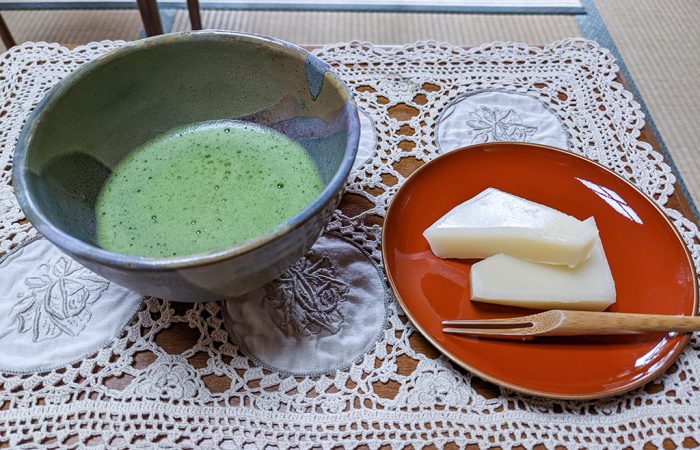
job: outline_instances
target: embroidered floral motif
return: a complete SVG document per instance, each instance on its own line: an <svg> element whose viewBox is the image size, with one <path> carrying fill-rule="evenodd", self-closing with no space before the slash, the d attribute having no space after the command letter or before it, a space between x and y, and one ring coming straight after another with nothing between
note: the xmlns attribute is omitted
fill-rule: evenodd
<svg viewBox="0 0 700 450"><path fill-rule="evenodd" d="M327 257L323 257L314 262L304 256L278 279L266 286L264 304L271 308L273 320L280 328L290 335L297 336L305 336L318 334L324 331L332 335L338 332L344 320L345 312L341 305L346 301L346 296L349 291L349 286L337 278L335 269Z"/></svg>
<svg viewBox="0 0 700 450"><path fill-rule="evenodd" d="M504 109L494 108L492 109L482 106L479 111L472 112L466 121L467 126L473 129L475 133L471 143L498 142L508 141L513 142L526 142L533 134L537 132L537 127L529 126L525 125L519 115L512 109Z"/></svg>
<svg viewBox="0 0 700 450"><path fill-rule="evenodd" d="M43 264L38 268L43 273L38 276L29 276L24 282L30 291L18 295L19 301L11 310L17 325L19 333L31 332L33 341L38 342L64 335L77 336L85 327L92 315L88 306L96 302L109 285L109 282L69 259L61 256L55 264Z"/></svg>

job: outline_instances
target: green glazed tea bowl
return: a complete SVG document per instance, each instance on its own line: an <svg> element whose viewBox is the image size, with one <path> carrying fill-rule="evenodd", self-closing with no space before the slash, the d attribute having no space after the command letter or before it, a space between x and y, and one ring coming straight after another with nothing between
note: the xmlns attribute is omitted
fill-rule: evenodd
<svg viewBox="0 0 700 450"><path fill-rule="evenodd" d="M135 41L86 63L51 90L36 108L22 130L14 157L13 182L18 201L29 221L51 242L90 270L139 293L177 301L195 302L215 300L244 294L276 278L305 253L316 240L338 204L357 151L359 132L358 112L346 87L324 62L299 47L272 38L232 32L186 32ZM304 147L316 163L325 187L303 210L269 232L229 248L186 256L155 258L123 255L100 248L96 238L95 203L98 193L115 166L133 150L163 132L192 123L219 119L237 119L264 125L280 131Z"/></svg>

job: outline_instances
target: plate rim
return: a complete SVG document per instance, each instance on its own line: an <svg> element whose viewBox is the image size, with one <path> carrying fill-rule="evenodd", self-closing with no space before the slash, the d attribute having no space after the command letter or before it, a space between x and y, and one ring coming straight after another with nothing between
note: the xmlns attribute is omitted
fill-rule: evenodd
<svg viewBox="0 0 700 450"><path fill-rule="evenodd" d="M643 197L646 202L651 204L671 228L684 251L692 273L693 295L692 316L698 316L698 275L689 250L678 230L660 206L650 197L631 182L607 167L598 162L567 150L541 144L520 142L488 142L469 145L441 154L422 165L407 177L392 197L385 214L385 222L382 228L381 238L382 258L384 270L392 290L402 309L413 325L428 342L441 353L446 356L455 364L489 382L522 394L560 400L584 400L599 399L629 392L647 383L661 375L678 359L687 346L691 333L684 333L676 347L670 351L665 362L656 369L648 372L631 383L623 384L617 388L582 394L563 394L533 389L513 384L486 373L471 365L464 362L434 339L426 332L407 307L396 286L395 282L387 264L387 248L384 244L387 229L386 220L390 215L395 199L413 177L417 176L436 161L456 152L466 152L478 147L490 147L508 145L513 145L517 147L535 147L560 153L574 158L602 169L622 181Z"/></svg>

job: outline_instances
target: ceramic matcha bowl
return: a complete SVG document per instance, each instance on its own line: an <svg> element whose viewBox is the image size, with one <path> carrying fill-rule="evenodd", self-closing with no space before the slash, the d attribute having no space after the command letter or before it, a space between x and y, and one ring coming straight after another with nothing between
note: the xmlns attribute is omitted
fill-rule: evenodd
<svg viewBox="0 0 700 450"><path fill-rule="evenodd" d="M357 112L347 89L327 64L302 49L272 38L228 32L192 32L160 36L128 44L87 63L65 79L42 100L24 126L14 156L13 183L20 206L36 229L67 254L96 273L138 292L172 300L193 302L214 300L243 294L277 277L313 245L339 201L357 150L359 131ZM95 204L101 188L118 163L137 147L166 131L200 121L237 119L272 127L303 146L318 168L323 186L320 193L298 213L273 229L241 243L211 252L171 257L141 257L106 251L97 242Z"/></svg>

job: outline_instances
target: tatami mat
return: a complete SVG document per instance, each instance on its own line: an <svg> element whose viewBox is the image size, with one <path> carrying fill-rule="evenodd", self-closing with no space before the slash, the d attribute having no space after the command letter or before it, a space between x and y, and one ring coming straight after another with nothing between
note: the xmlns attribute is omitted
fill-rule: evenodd
<svg viewBox="0 0 700 450"><path fill-rule="evenodd" d="M700 204L700 75L700 3L665 0L598 0L599 10L622 56L681 175L693 197L696 205Z"/></svg>
<svg viewBox="0 0 700 450"><path fill-rule="evenodd" d="M121 10L92 9L88 10L45 10L3 11L2 14L13 36L18 43L26 41L36 41L57 42L63 44L84 44L92 41L111 40L132 40L138 37L139 30L143 27L138 9L119 9ZM0 48L5 49L0 42Z"/></svg>
<svg viewBox="0 0 700 450"><path fill-rule="evenodd" d="M558 15L483 15L404 13L262 11L235 11L207 10L202 13L203 26L207 28L226 29L270 35L302 45L319 45L342 41L359 40L388 45L402 44L419 40L431 39L467 46L493 41L522 41L537 44L544 44L557 39L579 35L577 23L572 16ZM187 11L179 11L175 17L173 32L190 29Z"/></svg>

